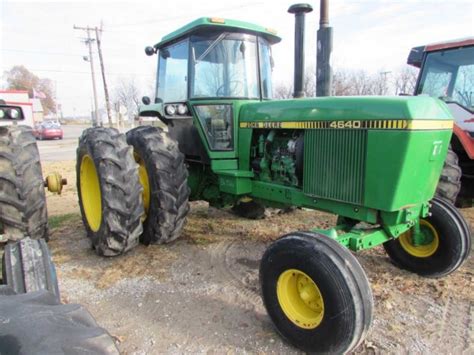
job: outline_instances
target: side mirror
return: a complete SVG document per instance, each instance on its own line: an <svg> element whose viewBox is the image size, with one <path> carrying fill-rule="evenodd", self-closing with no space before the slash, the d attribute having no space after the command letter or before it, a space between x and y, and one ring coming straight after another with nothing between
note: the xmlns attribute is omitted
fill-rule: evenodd
<svg viewBox="0 0 474 355"><path fill-rule="evenodd" d="M150 98L147 96L143 96L142 99L142 103L145 105L149 105L151 102Z"/></svg>
<svg viewBox="0 0 474 355"><path fill-rule="evenodd" d="M147 56L151 56L155 54L156 52L154 48L150 46L148 46L145 48L145 52Z"/></svg>
<svg viewBox="0 0 474 355"><path fill-rule="evenodd" d="M22 108L19 106L13 106L0 104L0 121L17 121L25 119L24 114Z"/></svg>

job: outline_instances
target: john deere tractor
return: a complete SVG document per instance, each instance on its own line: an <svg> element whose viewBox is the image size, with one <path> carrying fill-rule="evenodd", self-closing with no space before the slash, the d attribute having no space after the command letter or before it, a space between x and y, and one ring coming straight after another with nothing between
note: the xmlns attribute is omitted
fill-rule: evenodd
<svg viewBox="0 0 474 355"><path fill-rule="evenodd" d="M168 129L140 126L124 135L113 129L93 128L86 130L80 139L77 155L78 190L84 223L94 248L101 255L118 255L130 249L140 241L145 244L170 242L180 236L189 208L188 201L205 200L212 206L222 207L255 201L264 206L282 208L294 206L330 212L339 215L337 225L330 229L295 232L283 236L268 247L261 260L260 279L263 302L278 332L291 343L305 351L324 353L343 353L355 348L364 339L372 320L373 300L367 276L352 252L371 248L383 244L390 258L401 267L430 278L449 275L462 264L470 250L470 231L464 219L452 205L441 199L433 198L447 152L453 125L452 117L444 102L430 97L385 97L319 98L272 100L272 46L281 40L272 30L240 21L216 18L200 18L164 37L155 46L146 48L146 54L158 58L156 94L152 99L144 97L140 115L160 119ZM306 12L304 6L294 12Z"/></svg>

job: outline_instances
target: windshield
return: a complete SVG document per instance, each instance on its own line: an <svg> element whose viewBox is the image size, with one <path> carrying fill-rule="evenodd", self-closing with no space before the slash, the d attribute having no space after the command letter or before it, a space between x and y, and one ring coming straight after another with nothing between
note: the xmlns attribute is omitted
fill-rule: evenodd
<svg viewBox="0 0 474 355"><path fill-rule="evenodd" d="M207 35L206 37L194 36L191 39L191 52L193 63L192 69L193 77L191 88L191 98L214 97L245 98L259 98L257 47L257 41L256 36L234 33L219 33L214 36Z"/></svg>
<svg viewBox="0 0 474 355"><path fill-rule="evenodd" d="M423 72L416 94L426 94L434 97L438 97L446 101L454 101L471 110L474 108L474 46L428 53L423 68Z"/></svg>
<svg viewBox="0 0 474 355"><path fill-rule="evenodd" d="M186 40L176 44L160 49L159 53L157 97L162 99L165 103L174 102L178 102L185 101L187 97L187 82L188 60L188 41Z"/></svg>

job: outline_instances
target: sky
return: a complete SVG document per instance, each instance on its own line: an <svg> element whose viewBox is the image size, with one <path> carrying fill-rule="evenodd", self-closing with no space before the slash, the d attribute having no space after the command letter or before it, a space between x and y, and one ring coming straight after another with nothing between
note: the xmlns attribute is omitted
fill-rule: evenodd
<svg viewBox="0 0 474 355"><path fill-rule="evenodd" d="M147 57L144 52L144 47L157 43L165 35L199 17L222 17L252 22L277 31L282 41L273 47L275 66L273 74L274 83L291 82L293 77L294 39L294 17L287 13L289 6L300 1L268 0L231 0L227 1L195 0L148 1L144 0L126 1L103 0L59 1L12 1L0 0L0 74L16 65L23 65L40 77L50 78L55 84L57 100L62 105L64 116L87 115L91 111L92 91L90 64L82 59L89 54L86 46L82 41L86 32L73 29L73 26L103 26L102 45L108 84L111 90L122 80L135 80L147 95L152 95L157 56ZM363 70L373 73L399 70L405 63L411 47L445 40L474 36L474 2L465 0L329 0L329 21L334 33L332 63L334 67L355 70ZM316 55L316 34L319 24L319 1L309 1L315 10L306 16L306 65L314 66ZM94 44L94 55L99 106L104 106L103 89L96 48ZM6 84L0 80L0 89Z"/></svg>

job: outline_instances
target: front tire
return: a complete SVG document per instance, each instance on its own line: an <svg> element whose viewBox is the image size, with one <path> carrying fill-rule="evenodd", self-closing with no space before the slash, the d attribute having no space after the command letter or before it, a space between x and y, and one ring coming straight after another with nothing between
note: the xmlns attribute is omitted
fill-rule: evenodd
<svg viewBox="0 0 474 355"><path fill-rule="evenodd" d="M34 239L48 238L48 225L46 199L40 159L35 137L31 128L26 126L0 127L0 232L6 240L18 240L28 236Z"/></svg>
<svg viewBox="0 0 474 355"><path fill-rule="evenodd" d="M10 287L17 293L25 293L43 290L51 292L55 297L58 303L60 302L60 296L55 267L51 259L50 253L45 240L33 240L28 237L18 242L9 244L5 248L2 263L2 273L3 283Z"/></svg>
<svg viewBox="0 0 474 355"><path fill-rule="evenodd" d="M411 232L409 231L394 240L384 243L384 247L391 260L397 265L402 268L426 277L440 277L445 276L453 272L462 265L469 255L471 247L471 235L469 227L464 218L454 206L443 199L435 198L431 201L432 205L430 211L432 215L420 221L420 230L430 238L420 245L415 245L412 240Z"/></svg>
<svg viewBox="0 0 474 355"><path fill-rule="evenodd" d="M265 252L260 265L260 280L263 300L268 313L279 333L292 344L304 351L318 353L344 353L356 348L364 338L371 324L373 303L369 282L361 266L351 253L332 239L316 233L297 232L285 236L273 243Z"/></svg>
<svg viewBox="0 0 474 355"><path fill-rule="evenodd" d="M179 150L177 142L161 129L149 126L140 126L127 132L127 141L134 149L134 157L139 166L140 182L144 188L143 197L146 217L144 221L141 242L147 245L151 243L168 243L179 237L185 224L186 218L190 208L188 202L190 190L187 184L188 172L185 165L184 156Z"/></svg>
<svg viewBox="0 0 474 355"><path fill-rule="evenodd" d="M137 245L142 231L142 224L141 219L144 212L142 200L142 188L139 181L138 166L133 157L132 149L127 143L124 135L111 128L90 128L85 130L79 140L79 145L77 151L76 174L80 208L84 225L94 248L99 255L112 256L121 254L131 249Z"/></svg>

